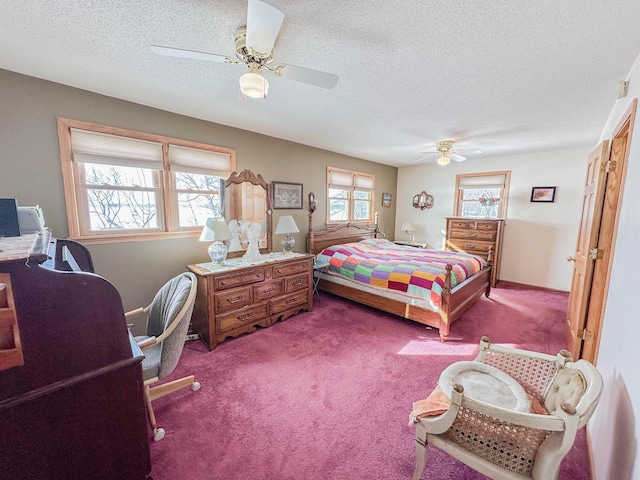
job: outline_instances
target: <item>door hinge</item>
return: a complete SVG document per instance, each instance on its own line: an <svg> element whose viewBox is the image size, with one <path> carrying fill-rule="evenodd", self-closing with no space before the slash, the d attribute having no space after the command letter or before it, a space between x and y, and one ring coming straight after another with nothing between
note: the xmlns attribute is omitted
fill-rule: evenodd
<svg viewBox="0 0 640 480"><path fill-rule="evenodd" d="M609 160L601 165L601 171L609 173L610 172L615 172L616 170L617 165L617 161L613 160Z"/></svg>
<svg viewBox="0 0 640 480"><path fill-rule="evenodd" d="M593 333L589 330L585 328L578 332L578 338L582 339L585 341L589 341L593 339Z"/></svg>
<svg viewBox="0 0 640 480"><path fill-rule="evenodd" d="M589 259L595 260L602 259L604 256L604 252L602 249L594 248L590 250L589 251Z"/></svg>

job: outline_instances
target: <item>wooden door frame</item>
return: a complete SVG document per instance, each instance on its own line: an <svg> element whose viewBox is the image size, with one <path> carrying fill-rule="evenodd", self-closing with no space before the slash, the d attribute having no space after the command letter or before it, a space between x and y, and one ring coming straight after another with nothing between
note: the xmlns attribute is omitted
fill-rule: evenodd
<svg viewBox="0 0 640 480"><path fill-rule="evenodd" d="M618 184L614 186L615 190L609 189L609 180L612 175L608 175L598 246L600 250L602 239L608 240L606 235L610 235L609 248L603 251L603 259L597 259L593 274L592 286L587 314L586 327L590 338L583 339L583 344L581 357L595 364L597 359L608 293L617 234L628 160L634 125L638 98L632 101L614 130L611 141L610 162L616 162L614 167L619 174ZM618 150L621 141L626 141L623 150ZM616 200L612 199L611 194L617 195ZM611 223L608 227L606 220Z"/></svg>

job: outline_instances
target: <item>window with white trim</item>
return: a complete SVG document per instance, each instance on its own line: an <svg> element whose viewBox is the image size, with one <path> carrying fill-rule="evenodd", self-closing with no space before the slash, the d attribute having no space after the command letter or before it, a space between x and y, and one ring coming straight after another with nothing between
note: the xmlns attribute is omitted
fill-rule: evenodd
<svg viewBox="0 0 640 480"><path fill-rule="evenodd" d="M456 186L455 215L464 217L504 218L506 214L510 176L510 171L501 171L497 172L491 172L468 174L456 174Z"/></svg>
<svg viewBox="0 0 640 480"><path fill-rule="evenodd" d="M208 217L224 216L224 181L235 168L235 150L227 148L64 119L58 119L59 139L70 237L87 240L96 239L133 239L197 234Z"/></svg>
<svg viewBox="0 0 640 480"><path fill-rule="evenodd" d="M375 187L375 175L340 169L332 167L327 167L327 223L356 222L372 222L374 216L373 207Z"/></svg>

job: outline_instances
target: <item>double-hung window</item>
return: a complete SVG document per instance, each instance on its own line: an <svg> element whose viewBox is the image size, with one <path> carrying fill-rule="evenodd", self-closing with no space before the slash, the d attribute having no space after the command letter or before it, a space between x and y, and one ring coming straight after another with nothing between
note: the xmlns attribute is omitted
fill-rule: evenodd
<svg viewBox="0 0 640 480"><path fill-rule="evenodd" d="M510 171L493 172L466 174L460 174L456 176L456 189L455 210L457 216L469 217L502 218L506 216L506 209L507 205L510 175Z"/></svg>
<svg viewBox="0 0 640 480"><path fill-rule="evenodd" d="M374 216L373 207L375 184L375 175L328 167L327 172L327 190L328 194L327 223L354 222L372 222Z"/></svg>
<svg viewBox="0 0 640 480"><path fill-rule="evenodd" d="M105 239L112 241L174 236L195 235L208 217L219 217L224 215L224 181L235 168L235 151L226 148L70 120L58 119L59 139L70 237L87 241Z"/></svg>

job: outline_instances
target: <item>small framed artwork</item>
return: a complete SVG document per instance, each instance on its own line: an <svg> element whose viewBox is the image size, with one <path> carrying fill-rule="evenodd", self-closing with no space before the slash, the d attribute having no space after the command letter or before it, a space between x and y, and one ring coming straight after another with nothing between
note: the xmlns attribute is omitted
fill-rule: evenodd
<svg viewBox="0 0 640 480"><path fill-rule="evenodd" d="M392 196L390 193L383 193L382 196L382 206L385 207L389 207L391 206L391 202Z"/></svg>
<svg viewBox="0 0 640 480"><path fill-rule="evenodd" d="M547 186L543 187L532 187L531 197L530 202L549 202L551 203L555 201L556 187L554 186Z"/></svg>
<svg viewBox="0 0 640 480"><path fill-rule="evenodd" d="M303 184L283 182L273 181L274 209L303 209Z"/></svg>

